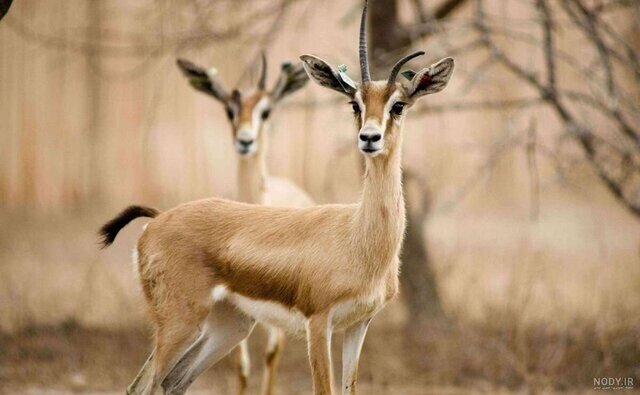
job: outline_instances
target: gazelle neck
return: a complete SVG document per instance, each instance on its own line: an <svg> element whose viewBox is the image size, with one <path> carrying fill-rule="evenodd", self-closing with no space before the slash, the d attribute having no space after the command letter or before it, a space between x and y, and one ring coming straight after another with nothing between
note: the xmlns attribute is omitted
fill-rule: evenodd
<svg viewBox="0 0 640 395"><path fill-rule="evenodd" d="M266 161L266 140L264 129L260 134L257 151L252 156L240 156L237 169L238 195L238 201L255 204L266 204L267 187L266 182L267 178Z"/></svg>
<svg viewBox="0 0 640 395"><path fill-rule="evenodd" d="M364 177L363 190L355 220L354 237L360 237L361 254L374 274L383 274L395 261L400 249L405 229L405 205L402 186L401 151L401 130L396 130L396 142L389 149L389 154L371 158L366 156L366 168Z"/></svg>

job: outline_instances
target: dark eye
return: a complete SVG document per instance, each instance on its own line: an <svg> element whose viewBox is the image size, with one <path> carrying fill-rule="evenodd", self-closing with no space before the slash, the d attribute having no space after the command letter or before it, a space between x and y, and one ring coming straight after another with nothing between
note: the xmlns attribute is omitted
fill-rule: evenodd
<svg viewBox="0 0 640 395"><path fill-rule="evenodd" d="M269 118L270 114L270 109L266 109L262 112L261 116L263 121L264 120L265 120Z"/></svg>
<svg viewBox="0 0 640 395"><path fill-rule="evenodd" d="M406 103L402 102L396 102L392 107L390 112L391 112L392 115L401 115L405 106Z"/></svg>
<svg viewBox="0 0 640 395"><path fill-rule="evenodd" d="M349 103L353 106L352 107L354 114L360 114L361 111L359 106L357 102L353 101Z"/></svg>
<svg viewBox="0 0 640 395"><path fill-rule="evenodd" d="M234 116L233 110L230 108L226 108L226 113L229 120L233 120Z"/></svg>

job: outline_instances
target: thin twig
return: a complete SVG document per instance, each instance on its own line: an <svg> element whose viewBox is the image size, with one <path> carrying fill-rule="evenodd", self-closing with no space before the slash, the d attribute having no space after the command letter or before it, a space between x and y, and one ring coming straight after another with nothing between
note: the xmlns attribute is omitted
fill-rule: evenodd
<svg viewBox="0 0 640 395"><path fill-rule="evenodd" d="M540 186L539 175L536 158L536 125L535 118L531 118L527 136L526 152L530 186L530 219L533 221L537 220L539 216L540 196Z"/></svg>

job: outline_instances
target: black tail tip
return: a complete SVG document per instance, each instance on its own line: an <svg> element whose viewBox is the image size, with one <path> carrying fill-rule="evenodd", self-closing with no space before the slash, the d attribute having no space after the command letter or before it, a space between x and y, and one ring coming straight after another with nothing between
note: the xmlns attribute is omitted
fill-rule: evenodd
<svg viewBox="0 0 640 395"><path fill-rule="evenodd" d="M99 241L100 249L104 249L111 245L115 240L118 230L116 230L112 227L110 227L110 222L101 227L98 233L100 239Z"/></svg>
<svg viewBox="0 0 640 395"><path fill-rule="evenodd" d="M133 220L139 217L146 217L155 218L160 212L153 208L141 206L132 206L128 207L110 221L103 225L98 232L100 239L101 250L109 246L114 242L116 237L120 230Z"/></svg>

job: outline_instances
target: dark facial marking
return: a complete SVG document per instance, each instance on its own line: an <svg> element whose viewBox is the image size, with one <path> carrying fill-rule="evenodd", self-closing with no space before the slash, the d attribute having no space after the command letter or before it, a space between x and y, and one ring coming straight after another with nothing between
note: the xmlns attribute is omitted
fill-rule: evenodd
<svg viewBox="0 0 640 395"><path fill-rule="evenodd" d="M229 120L232 121L234 117L234 113L232 109L230 107L226 107L226 113Z"/></svg>
<svg viewBox="0 0 640 395"><path fill-rule="evenodd" d="M406 103L402 102L403 101L399 101L395 103L394 104L391 109L390 112L392 116L398 116L402 115Z"/></svg>
<svg viewBox="0 0 640 395"><path fill-rule="evenodd" d="M352 102L349 102L352 106L353 113L356 115L358 115L362 112L361 111L359 104L355 101L350 101Z"/></svg>

